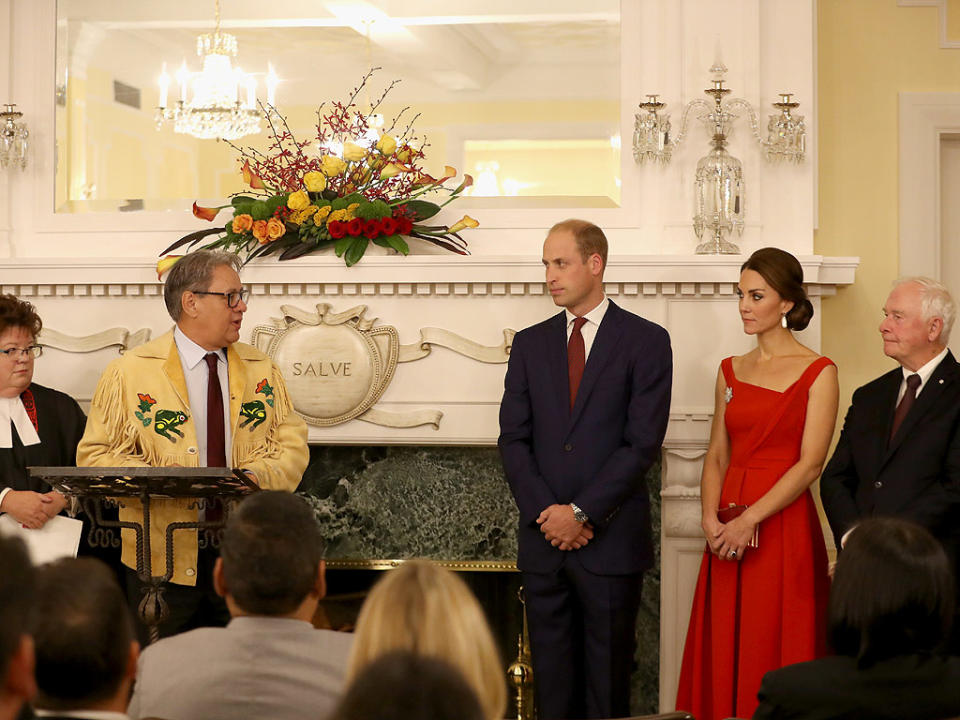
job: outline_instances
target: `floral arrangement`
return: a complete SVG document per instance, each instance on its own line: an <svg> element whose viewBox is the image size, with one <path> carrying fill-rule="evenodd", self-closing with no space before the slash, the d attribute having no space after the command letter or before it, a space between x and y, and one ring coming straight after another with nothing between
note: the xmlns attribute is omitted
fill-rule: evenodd
<svg viewBox="0 0 960 720"><path fill-rule="evenodd" d="M318 108L315 139L301 142L294 137L285 118L270 107L261 106L272 136L266 153L230 144L241 155L243 180L251 191L234 195L229 204L209 209L193 204L193 215L212 222L223 209L232 209L233 216L226 224L190 233L159 253L163 256L181 247L194 248L205 238L219 233L216 239L198 247L227 249L240 255L245 263L257 257L277 254L280 260L291 260L331 245L349 267L360 261L371 242L407 255L410 249L405 237L418 238L459 254L469 254L459 231L479 225L467 215L451 226L424 224L474 182L468 174L454 189L445 184L458 174L454 168L447 166L443 178L432 178L419 167L426 142L413 134L414 116L402 131L394 132L408 108L401 112L369 148L355 140L377 137L371 126L374 113L397 81L392 82L365 114L358 110L356 99L376 69L369 71L345 103L337 102ZM166 272L181 256L165 256L158 264L158 273ZM427 195L446 194L440 203L425 199ZM310 148L321 148L320 156L307 153Z"/></svg>

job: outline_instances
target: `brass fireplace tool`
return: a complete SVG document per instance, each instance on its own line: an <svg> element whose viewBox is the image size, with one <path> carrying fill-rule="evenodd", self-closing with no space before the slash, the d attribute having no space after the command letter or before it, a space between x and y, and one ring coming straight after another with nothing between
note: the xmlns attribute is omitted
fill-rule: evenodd
<svg viewBox="0 0 960 720"><path fill-rule="evenodd" d="M522 585L518 592L518 598L522 607L523 626L518 638L518 650L517 657L507 670L508 678L516 694L515 703L516 711L515 716L517 720L531 720L535 719L534 686L534 681L530 650L524 594Z"/></svg>

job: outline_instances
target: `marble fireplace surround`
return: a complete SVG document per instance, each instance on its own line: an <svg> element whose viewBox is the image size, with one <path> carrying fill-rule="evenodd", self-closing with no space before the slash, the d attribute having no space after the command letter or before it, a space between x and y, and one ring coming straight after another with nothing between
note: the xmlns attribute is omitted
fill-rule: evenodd
<svg viewBox="0 0 960 720"><path fill-rule="evenodd" d="M514 509L496 459L497 416L505 363L480 361L442 345L422 346L416 362L401 362L375 408L388 413L441 415L438 423L399 428L355 420L331 427L310 427L311 462L302 487L329 522L342 525L344 540L331 558L346 561L421 556L510 567L515 547ZM712 418L712 389L720 359L749 350L753 342L742 333L733 291L744 256L613 255L605 276L605 291L613 301L664 326L670 332L674 355L674 388L660 474L661 558L658 595L659 603L659 707L668 710L675 691L681 651L702 545L699 527L699 472ZM401 345L417 345L430 327L458 335L480 348L508 345L510 334L557 312L544 286L540 259L511 256L372 256L348 270L335 257L318 257L247 267L241 276L253 292L241 339L249 340L255 327L282 316L281 305L311 312L325 302L334 313L366 305L366 318L396 328ZM87 407L102 368L122 350L170 329L152 259L0 259L0 290L33 301L44 320L46 348L34 374L38 382L69 392ZM816 316L799 339L817 350L820 346L820 298L853 281L859 259L799 256ZM378 512L411 531L405 542L377 549L363 539L375 538L368 515ZM640 634L648 653L657 631L655 623ZM374 489L377 483L392 490L390 499ZM650 477L652 495L658 478Z"/></svg>

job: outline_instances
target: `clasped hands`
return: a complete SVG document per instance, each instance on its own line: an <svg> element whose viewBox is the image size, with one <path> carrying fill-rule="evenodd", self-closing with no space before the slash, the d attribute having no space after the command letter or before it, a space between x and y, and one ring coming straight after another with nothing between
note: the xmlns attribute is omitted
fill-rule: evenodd
<svg viewBox="0 0 960 720"><path fill-rule="evenodd" d="M46 493L39 493L31 491L18 491L12 490L5 495L0 510L9 514L26 528L31 529L41 529L49 519L60 513L66 505L66 498L57 491L50 491Z"/></svg>
<svg viewBox="0 0 960 720"><path fill-rule="evenodd" d="M559 549L564 551L577 550L587 545L594 535L593 527L589 522L581 523L575 519L573 508L569 505L554 504L543 510L536 520L546 540Z"/></svg>
<svg viewBox="0 0 960 720"><path fill-rule="evenodd" d="M755 525L747 520L742 515L725 524L720 523L715 514L709 517L704 516L702 523L703 532L712 553L722 560L738 561L742 559L745 551L754 536Z"/></svg>

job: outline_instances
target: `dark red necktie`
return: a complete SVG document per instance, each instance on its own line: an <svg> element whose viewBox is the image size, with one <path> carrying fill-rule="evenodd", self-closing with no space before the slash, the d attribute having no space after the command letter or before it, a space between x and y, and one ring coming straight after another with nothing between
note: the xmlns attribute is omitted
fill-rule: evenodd
<svg viewBox="0 0 960 720"><path fill-rule="evenodd" d="M891 442L902 423L916 399L917 391L921 383L921 377L917 374L911 374L906 379L906 390L895 411L890 437Z"/></svg>
<svg viewBox="0 0 960 720"><path fill-rule="evenodd" d="M207 467L227 467L225 448L224 412L222 391L218 374L218 357L216 353L208 353L205 357L208 368L207 413Z"/></svg>
<svg viewBox="0 0 960 720"><path fill-rule="evenodd" d="M570 407L572 411L578 390L584 372L585 362L585 345L581 329L587 321L585 317L577 317L574 321L573 328L568 343L568 370Z"/></svg>

